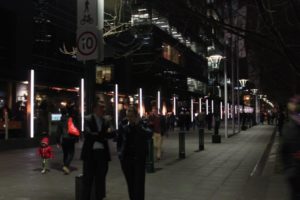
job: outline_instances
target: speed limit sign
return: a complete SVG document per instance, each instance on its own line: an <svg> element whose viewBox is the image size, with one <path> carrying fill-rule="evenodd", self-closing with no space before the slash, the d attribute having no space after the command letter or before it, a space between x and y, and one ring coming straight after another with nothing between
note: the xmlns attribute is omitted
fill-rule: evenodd
<svg viewBox="0 0 300 200"><path fill-rule="evenodd" d="M99 51L98 51L100 43L101 43L99 39L99 31L95 28L86 28L77 31L77 60L94 60L98 59L99 53Z"/></svg>

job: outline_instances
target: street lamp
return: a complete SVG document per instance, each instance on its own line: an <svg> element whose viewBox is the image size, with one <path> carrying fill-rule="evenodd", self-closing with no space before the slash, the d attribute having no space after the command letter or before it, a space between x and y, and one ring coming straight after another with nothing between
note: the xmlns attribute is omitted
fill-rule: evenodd
<svg viewBox="0 0 300 200"><path fill-rule="evenodd" d="M243 88L247 85L245 84L249 81L246 79L240 79L239 82L242 88ZM240 109L238 109L238 123L239 133L240 131ZM240 95L239 91L240 89L238 86L238 107L240 107ZM242 112L244 112L244 105L242 105L243 107ZM244 114L243 115L244 117Z"/></svg>
<svg viewBox="0 0 300 200"><path fill-rule="evenodd" d="M208 59L208 63L211 72L218 70L219 70L219 66L221 61L224 57L218 54L213 54L206 59ZM220 123L220 114L217 112L215 112L214 116L215 124L214 130L214 134L212 137L212 142L215 143L219 143L221 142L221 138L218 134L218 131ZM212 93L212 105L211 103L212 109L212 113L218 109L214 110L214 105L219 105L217 103L217 101L215 104L213 103L214 95L215 95L214 92L215 80L217 80L217 77L213 77L212 82L212 84L211 82L213 88ZM224 73L224 83L228 83L227 82L227 75L228 74ZM225 123L225 136L227 139L226 128L226 120ZM227 96L227 91L225 91L225 99ZM225 103L227 103L227 100L225 100ZM224 84L226 85L228 84Z"/></svg>
<svg viewBox="0 0 300 200"><path fill-rule="evenodd" d="M251 92L252 90L254 97L255 95L255 121L257 125L259 122L259 113L258 110L259 112L258 104L258 100L257 95L258 97L257 93L258 89L251 89Z"/></svg>
<svg viewBox="0 0 300 200"><path fill-rule="evenodd" d="M246 84L248 81L247 79L240 79L239 81L242 87L244 88Z"/></svg>

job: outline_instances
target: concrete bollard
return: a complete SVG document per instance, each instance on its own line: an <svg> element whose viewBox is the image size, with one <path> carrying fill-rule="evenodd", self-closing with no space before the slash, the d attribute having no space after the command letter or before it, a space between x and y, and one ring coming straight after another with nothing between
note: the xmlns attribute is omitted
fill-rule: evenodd
<svg viewBox="0 0 300 200"><path fill-rule="evenodd" d="M146 165L146 169L147 173L153 173L155 172L154 163L154 155L153 140L151 137L151 139L147 141L148 155L147 154Z"/></svg>
<svg viewBox="0 0 300 200"><path fill-rule="evenodd" d="M184 159L185 157L185 132L179 132L179 159Z"/></svg>

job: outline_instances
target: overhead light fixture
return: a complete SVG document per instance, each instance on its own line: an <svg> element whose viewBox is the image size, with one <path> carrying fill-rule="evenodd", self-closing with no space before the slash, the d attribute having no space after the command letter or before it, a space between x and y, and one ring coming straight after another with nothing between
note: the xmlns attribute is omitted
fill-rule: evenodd
<svg viewBox="0 0 300 200"><path fill-rule="evenodd" d="M139 12L146 11L148 10L144 8L141 9L138 9Z"/></svg>
<svg viewBox="0 0 300 200"><path fill-rule="evenodd" d="M239 81L242 87L246 87L245 86L248 80L246 79L240 79Z"/></svg>

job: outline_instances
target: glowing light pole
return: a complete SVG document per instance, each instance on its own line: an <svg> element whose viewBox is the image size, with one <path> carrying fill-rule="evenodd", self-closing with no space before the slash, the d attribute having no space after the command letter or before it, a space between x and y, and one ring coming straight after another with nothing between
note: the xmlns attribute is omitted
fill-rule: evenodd
<svg viewBox="0 0 300 200"><path fill-rule="evenodd" d="M202 113L202 98L199 98L199 113Z"/></svg>
<svg viewBox="0 0 300 200"><path fill-rule="evenodd" d="M208 104L208 99L206 99L206 115L210 114L209 113Z"/></svg>
<svg viewBox="0 0 300 200"><path fill-rule="evenodd" d="M140 116L142 119L143 115L143 102L142 99L143 98L142 94L143 96L142 92L142 88L139 88L139 104Z"/></svg>
<svg viewBox="0 0 300 200"><path fill-rule="evenodd" d="M85 94L85 89L84 80L82 77L81 81L80 94L80 101L81 107L80 105L81 115L81 131L84 131L84 114L85 110L84 105L85 104L84 100Z"/></svg>
<svg viewBox="0 0 300 200"><path fill-rule="evenodd" d="M194 101L192 97L191 99L191 122L195 121L194 120L194 104L193 106Z"/></svg>
<svg viewBox="0 0 300 200"><path fill-rule="evenodd" d="M176 95L174 95L173 98L173 112L176 117Z"/></svg>
<svg viewBox="0 0 300 200"><path fill-rule="evenodd" d="M160 112L161 108L161 93L159 90L157 93L157 102L158 114L161 114L161 110Z"/></svg>
<svg viewBox="0 0 300 200"><path fill-rule="evenodd" d="M30 70L30 111L29 109L30 113L30 138L33 138L34 136L34 96L35 90L34 92L35 78L35 72L34 70Z"/></svg>
<svg viewBox="0 0 300 200"><path fill-rule="evenodd" d="M223 119L223 108L222 110L223 105L221 104L223 104L221 100L220 105L220 118Z"/></svg>
<svg viewBox="0 0 300 200"><path fill-rule="evenodd" d="M119 120L118 111L119 113L118 107L119 99L118 84L115 84L115 90L114 94L115 96L114 98L115 102L114 100L115 106L115 126L116 130L118 130Z"/></svg>

